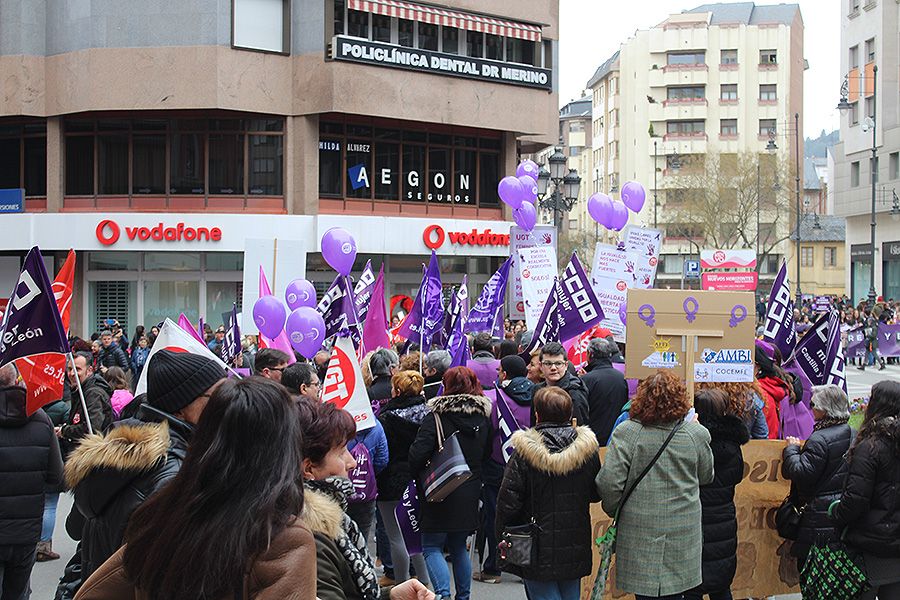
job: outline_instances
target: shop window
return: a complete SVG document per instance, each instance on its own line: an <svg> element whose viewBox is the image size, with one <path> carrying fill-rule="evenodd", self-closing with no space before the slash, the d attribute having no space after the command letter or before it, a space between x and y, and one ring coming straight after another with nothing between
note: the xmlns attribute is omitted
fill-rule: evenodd
<svg viewBox="0 0 900 600"><path fill-rule="evenodd" d="M243 151L242 136L238 134L215 133L209 135L209 180L210 194L233 195L243 194Z"/></svg>
<svg viewBox="0 0 900 600"><path fill-rule="evenodd" d="M342 194L342 175L341 171L342 159L341 148L342 142L336 139L320 138L319 145L319 195L325 197L340 197Z"/></svg>
<svg viewBox="0 0 900 600"><path fill-rule="evenodd" d="M144 322L154 324L168 317L182 313L192 322L196 323L199 319L199 281L182 281L144 281L143 286L144 308Z"/></svg>
<svg viewBox="0 0 900 600"><path fill-rule="evenodd" d="M385 15L373 14L372 17L372 40L374 41L386 43L391 43L391 18Z"/></svg>
<svg viewBox="0 0 900 600"><path fill-rule="evenodd" d="M405 47L414 47L415 43L415 21L404 19L398 19L398 44Z"/></svg>
<svg viewBox="0 0 900 600"><path fill-rule="evenodd" d="M137 135L133 137L133 171L132 194L165 194L165 135Z"/></svg>
<svg viewBox="0 0 900 600"><path fill-rule="evenodd" d="M239 310L241 309L242 299L242 282L236 281L206 281L206 296L205 319L214 328L220 323L224 324L224 315L230 313L233 305L237 304Z"/></svg>
<svg viewBox="0 0 900 600"><path fill-rule="evenodd" d="M369 14L368 12L353 10L347 10L347 35L350 36L368 39L368 24Z"/></svg>
<svg viewBox="0 0 900 600"><path fill-rule="evenodd" d="M140 266L140 254L132 252L116 252L90 252L88 256L88 269L92 271L99 270L110 270L137 271Z"/></svg>
<svg viewBox="0 0 900 600"><path fill-rule="evenodd" d="M535 45L532 41L509 37L506 40L506 62L534 65L535 50Z"/></svg>
<svg viewBox="0 0 900 600"><path fill-rule="evenodd" d="M680 274L683 272L683 268L685 257L682 255L671 255L663 255L659 258L662 263L662 269L663 273L673 275Z"/></svg>
<svg viewBox="0 0 900 600"><path fill-rule="evenodd" d="M450 54L459 54L459 29L451 27L443 26L442 28L442 52Z"/></svg>
<svg viewBox="0 0 900 600"><path fill-rule="evenodd" d="M282 147L283 141L282 136L266 135L250 135L249 140L249 183L248 192L252 195L283 195L283 151Z"/></svg>
<svg viewBox="0 0 900 600"><path fill-rule="evenodd" d="M199 271L201 268L201 262L200 253L196 252L145 252L143 255L143 271Z"/></svg>
<svg viewBox="0 0 900 600"><path fill-rule="evenodd" d="M373 174L375 181L375 200L396 200L399 195L399 162L400 155L399 144L379 141L375 145L375 170Z"/></svg>
<svg viewBox="0 0 900 600"><path fill-rule="evenodd" d="M451 201L450 195L451 183L448 179L450 171L450 148L431 147L429 151L428 194L429 201L443 203L447 203Z"/></svg>
<svg viewBox="0 0 900 600"><path fill-rule="evenodd" d="M100 135L98 139L98 193L102 195L119 194L128 194L128 139L126 135Z"/></svg>
<svg viewBox="0 0 900 600"><path fill-rule="evenodd" d="M418 47L421 49L433 51L438 51L439 47L439 42L438 27L439 26L421 22L417 22L418 32Z"/></svg>
<svg viewBox="0 0 900 600"><path fill-rule="evenodd" d="M504 52L503 37L490 34L485 34L485 58L493 60L503 60Z"/></svg>
<svg viewBox="0 0 900 600"><path fill-rule="evenodd" d="M169 190L171 194L205 194L204 174L205 157L204 152L204 137L197 133L175 133L172 137L171 154L170 158L171 180Z"/></svg>
<svg viewBox="0 0 900 600"><path fill-rule="evenodd" d="M288 52L287 46L289 19L285 18L285 12L289 13L290 0L233 0L233 46L241 48L277 52Z"/></svg>
<svg viewBox="0 0 900 600"><path fill-rule="evenodd" d="M346 157L347 173L347 182L346 193L347 197L360 198L371 198L372 188L372 162L371 143L367 140L361 140L349 139L347 143Z"/></svg>
<svg viewBox="0 0 900 600"><path fill-rule="evenodd" d="M206 265L205 266L206 271L243 271L243 253L239 252L211 252L205 254Z"/></svg>
<svg viewBox="0 0 900 600"><path fill-rule="evenodd" d="M423 146L404 144L403 149L403 185L404 193L402 199L406 201L420 202L425 200L423 171L425 167L425 147Z"/></svg>
<svg viewBox="0 0 900 600"><path fill-rule="evenodd" d="M482 58L484 55L484 33L468 30L470 31L466 31L466 52L468 57Z"/></svg>
<svg viewBox="0 0 900 600"><path fill-rule="evenodd" d="M94 136L75 136L66 138L66 158L65 169L66 195L94 195Z"/></svg>

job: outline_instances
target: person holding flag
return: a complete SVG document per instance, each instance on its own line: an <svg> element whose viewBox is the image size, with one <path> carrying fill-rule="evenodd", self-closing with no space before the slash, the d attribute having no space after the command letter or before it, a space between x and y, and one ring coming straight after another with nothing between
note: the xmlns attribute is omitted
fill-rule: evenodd
<svg viewBox="0 0 900 600"><path fill-rule="evenodd" d="M80 351L75 353L67 372L72 390L72 396L76 397L80 389L86 405L87 413L77 403L70 411L67 422L56 430L62 442L63 455L66 459L83 438L89 435L88 420L96 433L105 432L113 424L114 416L111 404L112 389L103 377L94 371L92 364L92 357L89 353Z"/></svg>

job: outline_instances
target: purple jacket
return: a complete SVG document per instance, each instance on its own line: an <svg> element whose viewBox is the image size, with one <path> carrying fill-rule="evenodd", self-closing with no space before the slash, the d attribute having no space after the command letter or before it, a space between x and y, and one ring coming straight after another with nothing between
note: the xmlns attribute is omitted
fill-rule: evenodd
<svg viewBox="0 0 900 600"><path fill-rule="evenodd" d="M500 361L487 352L479 352L471 359L467 361L466 367L472 370L476 375L483 388L486 390L493 388L498 379L498 369L500 366Z"/></svg>

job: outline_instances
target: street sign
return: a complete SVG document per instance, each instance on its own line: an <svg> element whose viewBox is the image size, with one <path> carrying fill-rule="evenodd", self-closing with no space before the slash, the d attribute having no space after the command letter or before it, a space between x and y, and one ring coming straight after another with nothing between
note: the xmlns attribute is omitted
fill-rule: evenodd
<svg viewBox="0 0 900 600"><path fill-rule="evenodd" d="M701 275L700 261L691 259L689 259L684 261L683 272L685 279L699 279Z"/></svg>
<svg viewBox="0 0 900 600"><path fill-rule="evenodd" d="M707 290L730 291L755 291L758 284L758 274L754 271L748 272L706 273L702 274L702 289Z"/></svg>
<svg viewBox="0 0 900 600"><path fill-rule="evenodd" d="M19 213L24 211L24 189L20 188L13 188L11 189L0 189L0 213Z"/></svg>

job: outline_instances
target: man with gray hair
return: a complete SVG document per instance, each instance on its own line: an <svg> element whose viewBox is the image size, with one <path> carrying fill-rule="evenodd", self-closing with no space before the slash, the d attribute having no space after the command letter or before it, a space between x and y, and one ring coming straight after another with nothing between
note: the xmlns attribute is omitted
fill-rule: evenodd
<svg viewBox="0 0 900 600"><path fill-rule="evenodd" d="M619 352L615 343L603 338L593 338L588 345L589 361L586 372L582 379L588 390L589 425L596 435L601 446L605 446L616 421L628 399L628 389L624 375L613 367L612 359Z"/></svg>
<svg viewBox="0 0 900 600"><path fill-rule="evenodd" d="M425 384L423 388L423 392L427 400L430 400L436 396L440 387L443 375L449 367L452 361L450 353L446 350L433 350L427 354L424 360L424 366Z"/></svg>

